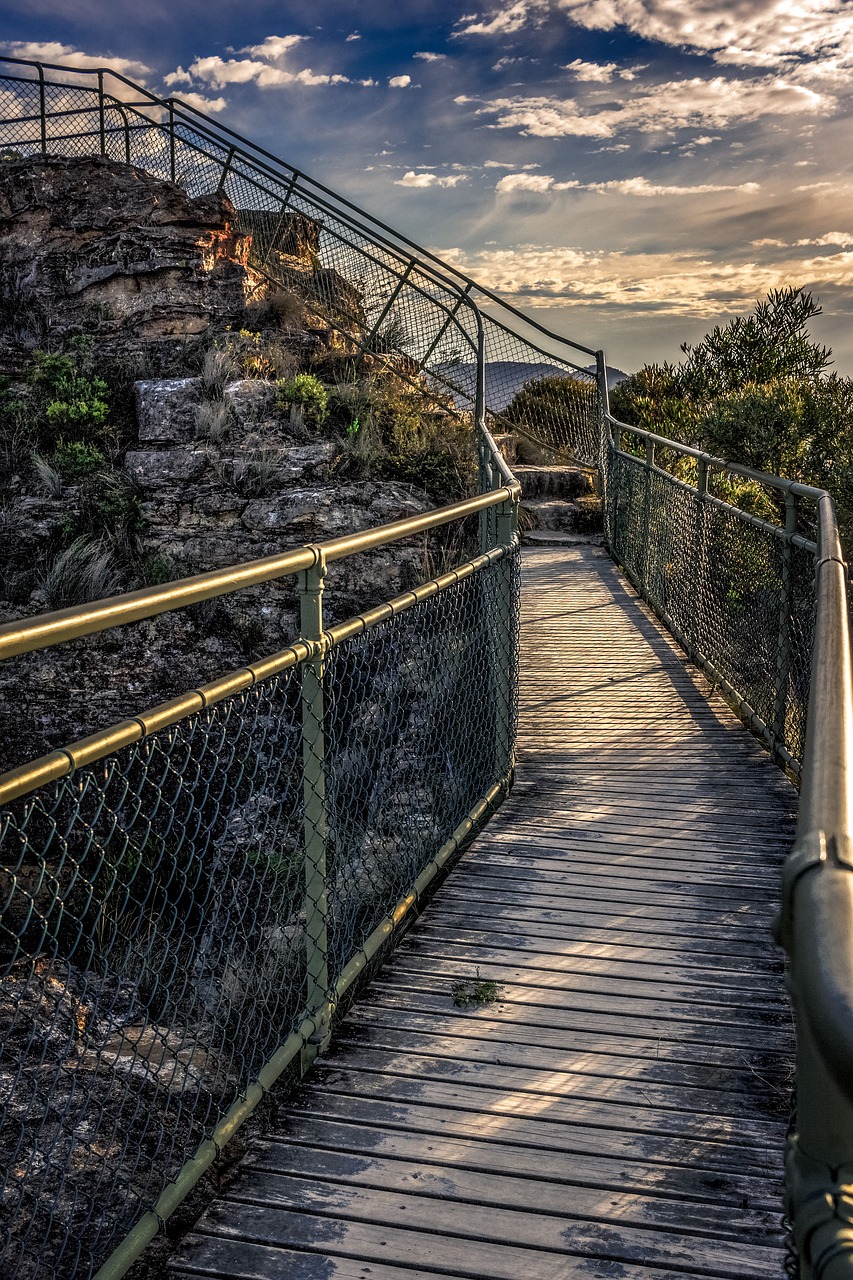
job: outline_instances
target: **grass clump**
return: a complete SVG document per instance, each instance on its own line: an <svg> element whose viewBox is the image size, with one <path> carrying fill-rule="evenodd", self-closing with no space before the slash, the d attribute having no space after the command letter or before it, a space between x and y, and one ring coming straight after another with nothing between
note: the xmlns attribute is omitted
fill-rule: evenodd
<svg viewBox="0 0 853 1280"><path fill-rule="evenodd" d="M289 378L281 379L276 382L277 403L280 408L296 408L306 425L322 425L327 418L329 397L326 389L316 376L306 373L301 373Z"/></svg>
<svg viewBox="0 0 853 1280"><path fill-rule="evenodd" d="M496 981L482 978L478 966L475 978L462 979L458 980L452 985L451 994L454 1005L460 1007L480 1006L494 1003L500 999L500 986Z"/></svg>

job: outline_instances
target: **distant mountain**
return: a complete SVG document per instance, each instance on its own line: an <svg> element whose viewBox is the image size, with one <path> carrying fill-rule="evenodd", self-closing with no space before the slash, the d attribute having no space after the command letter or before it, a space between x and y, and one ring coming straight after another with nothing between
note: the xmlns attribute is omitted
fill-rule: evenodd
<svg viewBox="0 0 853 1280"><path fill-rule="evenodd" d="M532 363L512 361L497 361L486 364L486 402L490 409L498 412L506 407L521 388L527 381L549 377L565 377L568 373L567 369L544 363ZM457 398L460 408L474 398L476 383L476 364L460 362L438 365L431 371L440 385L449 385L452 392L458 390ZM609 389L629 376L621 370L607 366L607 383ZM595 376L595 365L580 371L577 376Z"/></svg>

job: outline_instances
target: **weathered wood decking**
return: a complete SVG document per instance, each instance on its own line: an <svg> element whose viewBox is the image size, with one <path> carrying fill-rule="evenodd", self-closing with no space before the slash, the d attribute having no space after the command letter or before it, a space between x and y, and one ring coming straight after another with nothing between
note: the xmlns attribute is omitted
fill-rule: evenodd
<svg viewBox="0 0 853 1280"><path fill-rule="evenodd" d="M789 1096L792 1033L779 960L768 933L777 893L777 866L790 838L795 794L756 743L700 679L598 548L581 546L525 552L522 713L518 778L512 797L460 864L403 945L349 1017L280 1131L257 1143L224 1197L204 1215L175 1258L175 1274L297 1280L433 1280L437 1275L497 1280L586 1278L780 1277L783 1272L779 1178ZM453 1007L451 985L477 972L500 983L500 1000L472 1012Z"/></svg>

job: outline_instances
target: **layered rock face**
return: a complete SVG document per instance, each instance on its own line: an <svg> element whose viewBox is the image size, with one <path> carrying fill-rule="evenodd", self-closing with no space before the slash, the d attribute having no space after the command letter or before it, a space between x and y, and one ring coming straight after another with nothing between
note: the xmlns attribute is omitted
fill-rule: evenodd
<svg viewBox="0 0 853 1280"><path fill-rule="evenodd" d="M98 358L140 357L156 372L185 370L187 342L204 349L232 341L222 335L247 323L246 299L264 298L270 287L249 266L249 253L272 266L300 301L301 321L271 335L296 367L311 367L332 380L336 361L350 360L358 348L324 318L324 307L357 335L364 322L363 300L356 286L319 264L321 228L302 214L243 213L257 240L236 231L237 212L221 194L191 199L180 187L111 160L44 156L0 161L0 368L13 376L12 394L31 395L20 378L34 345L61 352L75 333L94 332ZM96 530L117 571L101 594L259 558L424 511L433 505L425 493L409 485L346 477L343 440L325 428L310 429L277 405L272 381L241 379L224 385L220 428L214 433L203 424L206 395L201 377L165 377L136 383L134 413L109 389L111 411L121 413L126 450L104 481L130 480L139 496L142 528ZM299 631L295 581L289 580L5 663L0 667L0 769L13 766L289 643ZM42 584L80 525L81 512L101 478L64 478L48 488L32 465L31 444L17 450L11 430L0 441L10 464L0 470L0 546L5 562L0 595L0 622L39 612L46 607ZM329 574L326 617L331 622L397 594L423 576L423 545L387 547L334 566ZM403 357L366 355L360 371L381 377L409 373Z"/></svg>
<svg viewBox="0 0 853 1280"><path fill-rule="evenodd" d="M155 178L141 170L103 158L75 159L56 156L40 156L0 163L0 285L4 298L45 319L53 339L96 323L100 342L128 344L198 335L213 327L237 323L259 279L247 265L251 238L236 232L236 213L222 194L191 198L178 186Z"/></svg>

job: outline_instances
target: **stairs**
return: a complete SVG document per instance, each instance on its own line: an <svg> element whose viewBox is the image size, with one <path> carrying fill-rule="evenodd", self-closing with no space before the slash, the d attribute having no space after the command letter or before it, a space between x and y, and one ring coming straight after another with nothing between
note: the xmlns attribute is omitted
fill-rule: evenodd
<svg viewBox="0 0 853 1280"><path fill-rule="evenodd" d="M557 461L539 446L513 434L496 436L496 441L521 485L522 491L520 522L523 543L533 545L557 545L569 543L599 541L602 528L601 501L595 490L593 473L586 469Z"/></svg>

